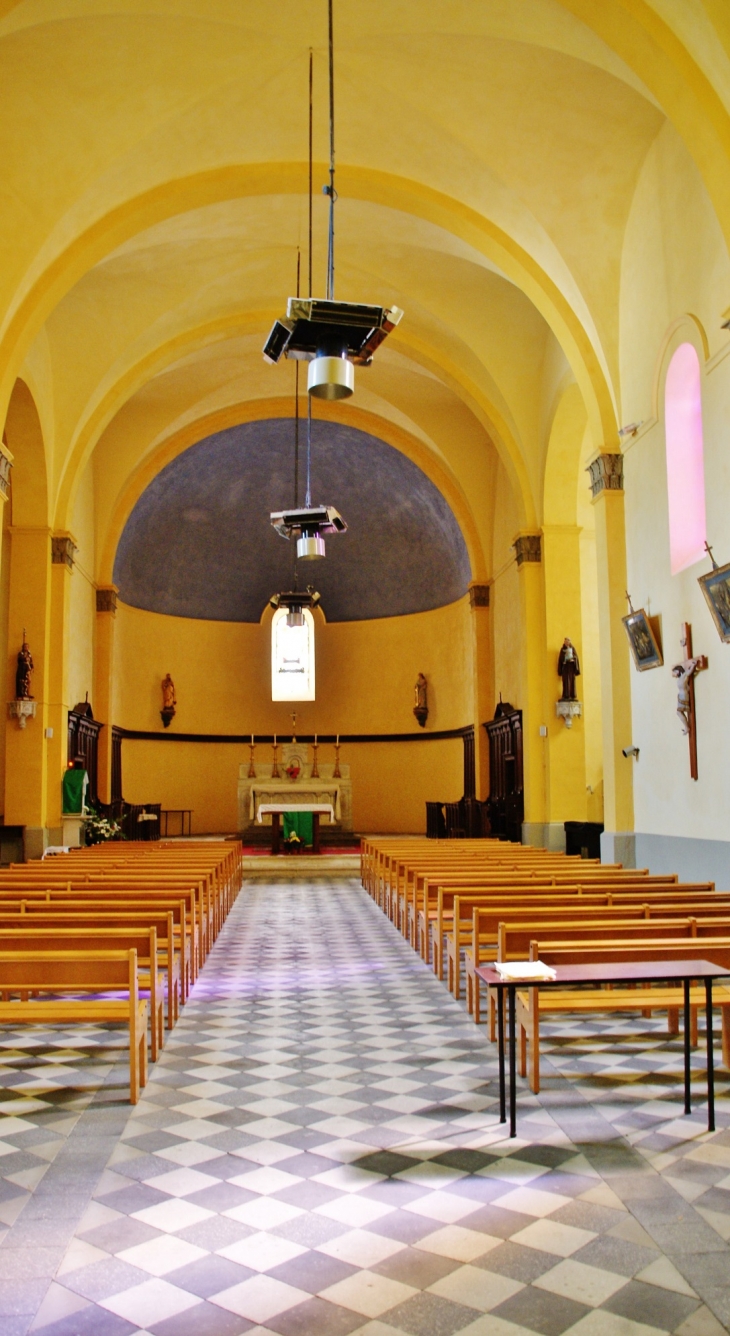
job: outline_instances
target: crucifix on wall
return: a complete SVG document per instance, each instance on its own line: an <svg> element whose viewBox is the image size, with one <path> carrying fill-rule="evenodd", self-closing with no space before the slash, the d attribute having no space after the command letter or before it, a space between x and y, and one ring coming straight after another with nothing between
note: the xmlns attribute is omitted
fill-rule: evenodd
<svg viewBox="0 0 730 1336"><path fill-rule="evenodd" d="M692 650L692 632L690 623L682 623L681 645L684 651L684 660L672 667L672 675L678 680L678 694L677 713L683 725L683 732L689 737L690 773L693 780L698 780L696 720L695 699L695 677L698 672L707 669L708 661L705 655L693 657Z"/></svg>

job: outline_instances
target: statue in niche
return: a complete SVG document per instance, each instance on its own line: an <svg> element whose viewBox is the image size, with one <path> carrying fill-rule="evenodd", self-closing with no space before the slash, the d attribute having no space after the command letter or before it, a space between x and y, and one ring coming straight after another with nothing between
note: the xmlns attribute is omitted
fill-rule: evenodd
<svg viewBox="0 0 730 1336"><path fill-rule="evenodd" d="M31 682L31 676L34 666L32 657L26 637L26 632L24 628L22 647L17 656L16 683L16 700L29 700L34 699L30 690Z"/></svg>
<svg viewBox="0 0 730 1336"><path fill-rule="evenodd" d="M423 673L419 672L414 691L415 700L413 712L421 727L425 727L429 711L428 706L427 693L428 695L427 680Z"/></svg>
<svg viewBox="0 0 730 1336"><path fill-rule="evenodd" d="M161 686L163 698L163 707L160 713L165 728L167 728L175 715L176 711L176 694L173 680L169 672L162 681Z"/></svg>
<svg viewBox="0 0 730 1336"><path fill-rule="evenodd" d="M577 701L576 690L576 677L580 675L580 669L578 655L570 639L566 637L561 648L558 660L557 673L561 677L563 686L562 701Z"/></svg>

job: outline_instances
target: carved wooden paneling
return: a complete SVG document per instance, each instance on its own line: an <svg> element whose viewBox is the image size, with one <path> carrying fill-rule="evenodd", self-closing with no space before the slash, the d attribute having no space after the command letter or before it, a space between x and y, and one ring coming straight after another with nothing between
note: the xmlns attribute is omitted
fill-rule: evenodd
<svg viewBox="0 0 730 1336"><path fill-rule="evenodd" d="M524 814L522 712L500 702L494 719L484 725L488 737L490 768L490 793L488 801L488 809L493 835L520 842Z"/></svg>

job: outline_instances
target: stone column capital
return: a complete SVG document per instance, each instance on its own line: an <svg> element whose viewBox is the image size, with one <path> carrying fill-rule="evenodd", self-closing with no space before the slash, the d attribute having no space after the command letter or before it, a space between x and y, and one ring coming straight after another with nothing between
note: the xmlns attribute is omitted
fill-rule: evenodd
<svg viewBox="0 0 730 1336"><path fill-rule="evenodd" d="M623 491L624 484L623 475L623 455L619 453L603 452L591 461L586 470L590 476L590 485L593 500L605 491Z"/></svg>
<svg viewBox="0 0 730 1336"><path fill-rule="evenodd" d="M515 551L518 568L525 563L540 563L542 559L542 533L522 533L517 536L512 545Z"/></svg>
<svg viewBox="0 0 730 1336"><path fill-rule="evenodd" d="M14 456L3 440L0 444L0 501L5 501L9 499L10 495L10 474L13 464Z"/></svg>
<svg viewBox="0 0 730 1336"><path fill-rule="evenodd" d="M73 538L67 531L51 535L51 560L53 565L65 565L69 570L73 570L76 554L78 547Z"/></svg>
<svg viewBox="0 0 730 1336"><path fill-rule="evenodd" d="M110 613L114 615L117 609L117 603L118 587L113 586L97 587L96 592L96 609L97 613Z"/></svg>
<svg viewBox="0 0 730 1336"><path fill-rule="evenodd" d="M469 587L470 608L489 608L490 604L490 589L491 587L489 583L472 583Z"/></svg>

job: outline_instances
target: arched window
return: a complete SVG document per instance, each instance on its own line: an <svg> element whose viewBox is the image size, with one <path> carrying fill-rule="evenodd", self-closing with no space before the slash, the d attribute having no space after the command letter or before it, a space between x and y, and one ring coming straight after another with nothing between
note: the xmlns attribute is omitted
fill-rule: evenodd
<svg viewBox="0 0 730 1336"><path fill-rule="evenodd" d="M705 496L703 457L703 440L700 363L695 349L691 343L683 343L674 353L667 372L665 387L665 421L671 573L676 574L702 558L706 539Z"/></svg>
<svg viewBox="0 0 730 1336"><path fill-rule="evenodd" d="M274 614L272 621L272 701L311 701L315 699L315 667L314 620L310 609L291 610L281 606Z"/></svg>

